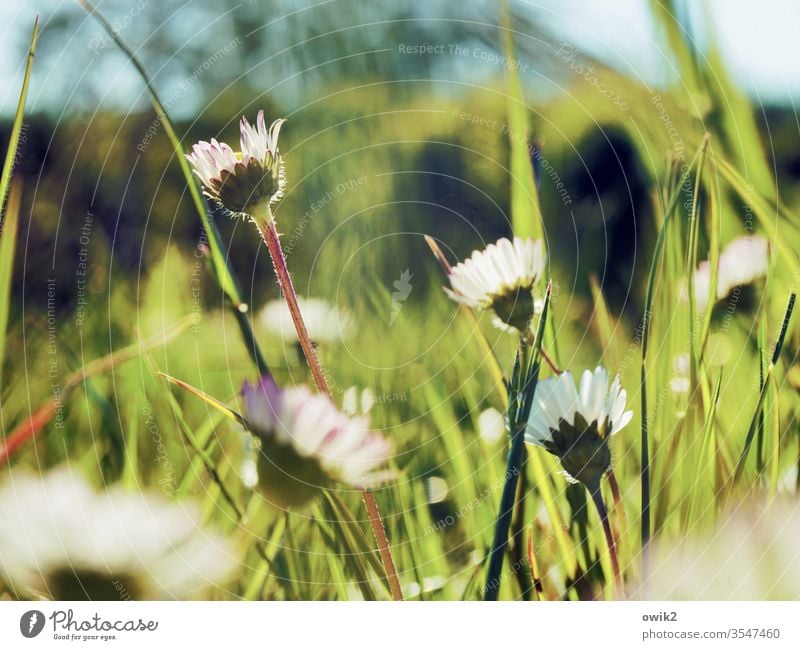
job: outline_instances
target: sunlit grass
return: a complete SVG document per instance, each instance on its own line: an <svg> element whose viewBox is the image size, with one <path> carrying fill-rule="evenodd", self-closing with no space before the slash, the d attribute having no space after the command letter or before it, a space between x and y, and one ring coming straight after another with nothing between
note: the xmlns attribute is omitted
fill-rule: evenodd
<svg viewBox="0 0 800 650"><path fill-rule="evenodd" d="M796 333L792 318L800 234L787 206L778 203L750 110L724 75L709 92L712 98L737 97L722 119L706 121L683 109L682 90L662 91L658 101L682 135L681 152L654 114L653 93L631 80L604 70L608 81L626 94L630 107L626 115L597 98L595 88L578 86L574 94L593 111L576 110L560 98L538 107L544 119L529 122L519 78L509 75L507 99L500 91L472 96L474 109L506 117L509 125L546 143L548 161L562 170L570 166L571 147L600 125L624 133L636 153L652 202L635 206L642 230L629 296L620 301L602 275L576 278L552 255L548 273L556 282L546 328L538 334L550 362L537 369L543 379L554 374L553 365L577 373L601 363L622 378L634 420L611 440L613 479L602 486L623 578L622 590L615 588L604 529L583 488L565 480L557 459L532 445L510 459L522 464L519 495L506 485L509 441L489 442L479 434L479 415L488 408L509 410L505 381L512 379L518 339L492 327L490 314L462 310L445 296L440 265L422 238L431 233L448 260L465 254L462 235L448 241L448 227L409 218L395 228L386 213L423 208L401 190L413 186L413 156L396 158L365 143L360 161L346 155L330 170L326 151L340 134L318 134L312 150L286 153L296 184L275 214L299 295L326 298L354 315L353 335L317 345L334 404L341 407L348 387L369 388L375 396L371 423L394 441L393 479L375 490L405 598L429 600L486 598L487 590L502 599L569 600L619 597L642 580L648 546L714 531L734 504L795 492L798 461ZM141 279L113 276L115 291L91 295L84 323L69 319L58 325L58 355L50 351L42 315L10 315L9 282L16 241L18 197L13 186L5 209L0 254L0 329L26 348L5 350L2 412L9 465L49 468L68 462L86 473L97 487L120 480L129 491L149 488L199 500L203 520L233 540L240 566L235 578L213 592L218 598L273 599L389 599L393 592L359 490L341 485L324 489L307 509L277 513L260 496L246 474L254 452L239 398L242 383L268 368L280 386L314 381L298 347L271 334L257 319L260 299L246 296L239 286L268 285L277 297L270 269L237 280L218 229L181 154L189 148L136 61L191 196L179 219L199 219L210 236L207 257L168 246ZM525 142L478 130L475 135L487 156L509 161L507 169L478 156L470 162L511 215L496 224L498 232L547 236L549 214L564 214L563 197L544 174L536 182ZM756 232L770 240L770 274L717 300L717 262L727 241ZM431 97L426 120L413 119L404 134L391 117L376 117L376 132L387 140L462 141L475 129L448 116L449 103ZM336 182L358 178L370 167L363 195L345 187L323 216L302 227L306 174ZM708 304L699 309L692 278L700 260L711 261ZM214 299L199 303L192 282L211 273ZM266 255L257 236L231 240L252 256ZM16 139L11 138L0 189L8 193ZM345 115L353 98L331 98L330 110ZM393 283L405 276L410 292L398 304ZM681 53L680 35L669 32L681 65L696 65ZM431 500L428 481L435 476L447 492ZM497 524L501 500L518 514ZM510 527L511 543L490 563L490 549L501 547ZM369 97L379 108L391 102L377 91ZM505 52L514 52L513 39L504 31ZM391 207L361 215L362 205ZM475 247L493 236L475 231ZM361 143L356 127L344 127L349 137ZM13 123L18 138L22 108ZM357 226L340 226L347 215ZM602 246L589 238L581 247Z"/></svg>

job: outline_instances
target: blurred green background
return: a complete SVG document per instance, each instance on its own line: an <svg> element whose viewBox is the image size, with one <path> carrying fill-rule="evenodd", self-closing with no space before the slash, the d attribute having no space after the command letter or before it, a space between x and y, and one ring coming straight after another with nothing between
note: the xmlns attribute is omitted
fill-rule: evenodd
<svg viewBox="0 0 800 650"><path fill-rule="evenodd" d="M505 31L500 4L492 2L270 2L134 2L97 4L146 67L187 149L199 138L237 142L239 116L288 117L281 139L289 190L275 213L299 294L325 298L356 316L357 336L320 349L338 399L351 384L371 388L379 397L372 419L396 441L402 481L378 493L405 583L446 575L443 597L474 596L467 583L490 539L496 493L443 530L428 531L433 522L469 504L502 473L503 443L488 444L476 433L479 412L500 405L474 332L440 290L442 276L421 235L434 235L453 261L511 231L509 68L521 80L553 281L554 346L559 365L577 371L601 361L621 374L634 406L637 401L638 349L635 340L660 212L658 199L669 185L668 157L687 163L708 131L712 149L738 171L738 181L714 175L703 188L702 219L715 192L724 244L754 227L748 194L767 205L756 229L786 247L769 277L770 300L756 295L739 306L735 325L714 342L726 367L720 423L723 466L737 455L757 396L744 390L759 373L757 325L762 319L773 342L797 266L798 223L791 212L800 192L798 126L793 100L800 74L789 37L775 25L796 23L785 3L767 3L762 24L747 21L743 3L512 3ZM25 419L76 368L196 313L200 323L155 351L85 383L63 406L63 422L54 423L14 462L51 466L67 458L98 468L106 481L122 477L139 485L171 484L178 492L204 496L208 517L233 531L238 529L186 438L186 429L197 433L242 498L249 493L238 478L247 440L190 394L169 392L155 369L177 376L223 400L231 400L255 370L202 256L203 233L172 150L132 66L92 19L72 3L26 3L10 20L3 60L12 80L19 78L33 8L41 10L43 26L15 170L23 191L2 397L5 430ZM654 427L662 474L684 443L673 437L686 411L685 397L667 392L675 352L685 348L677 297L688 210L669 233L667 285L655 307L664 315L654 334ZM352 597L318 541L308 556L295 553L313 533L313 522L300 514L276 555L277 577L258 593L270 597ZM252 227L218 214L217 223L252 316L278 292L266 252ZM796 465L796 393L788 371L776 411L781 476ZM254 329L275 374L283 382L309 381L295 349L271 335L254 319ZM638 414L615 451L631 521L635 527ZM542 527L542 562L558 566L556 523L532 506L526 524ZM658 493L655 529L679 530L675 514L686 494L664 489ZM598 580L567 567L548 590L584 596ZM488 316L480 321L500 360L510 363L515 341L491 329ZM446 477L451 493L446 502L426 505L424 477ZM169 468L154 448L142 409L153 410L168 450ZM393 322L392 286L408 269L412 289ZM575 537L582 521L573 495L557 505ZM551 491L570 492L547 456L543 458ZM746 29L754 43L742 57L729 52ZM5 135L19 83L7 85ZM575 543L584 569L600 551ZM706 259L710 233L701 226L700 259ZM793 364L798 336L791 332L785 355ZM513 34L513 59L504 54L503 34ZM603 298L592 295L590 277L595 277ZM751 49L753 69L743 76Z"/></svg>

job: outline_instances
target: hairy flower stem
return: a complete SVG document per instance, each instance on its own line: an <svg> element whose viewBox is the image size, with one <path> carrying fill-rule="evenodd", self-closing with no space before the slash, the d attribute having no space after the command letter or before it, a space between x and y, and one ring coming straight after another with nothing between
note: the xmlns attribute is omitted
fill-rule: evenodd
<svg viewBox="0 0 800 650"><path fill-rule="evenodd" d="M601 492L599 479L595 485L587 487L591 495L599 515L602 525L609 552L614 577L614 581L618 591L618 597L623 597L623 584L620 571L616 545L612 532L606 507Z"/></svg>
<svg viewBox="0 0 800 650"><path fill-rule="evenodd" d="M268 205L257 207L257 211L261 213L251 215L260 232L264 242L267 247L284 298L289 309L292 320L295 327L300 345L318 390L330 397L331 393L311 339L302 316L291 277L281 245L275 223Z"/></svg>
<svg viewBox="0 0 800 650"><path fill-rule="evenodd" d="M317 387L319 391L331 397L331 392L302 316L274 220L268 203L256 205L249 215L257 226L270 255L277 278L291 315L298 337L299 342ZM392 595L394 600L403 600L403 596L380 511L374 495L366 489L362 489L362 498L367 511L371 526L378 548Z"/></svg>

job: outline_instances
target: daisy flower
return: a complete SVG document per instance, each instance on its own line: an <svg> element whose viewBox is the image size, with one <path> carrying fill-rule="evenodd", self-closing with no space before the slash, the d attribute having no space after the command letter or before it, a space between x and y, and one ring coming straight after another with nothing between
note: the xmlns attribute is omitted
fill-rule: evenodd
<svg viewBox="0 0 800 650"><path fill-rule="evenodd" d="M450 287L444 289L450 298L479 311L490 310L495 314L495 326L511 331L525 331L532 317L542 310L543 302L535 293L534 288L544 274L546 259L543 241L515 237L513 241L503 238L481 251L474 251L470 257L449 270Z"/></svg>
<svg viewBox="0 0 800 650"><path fill-rule="evenodd" d="M250 429L260 440L262 446L258 461L259 486L271 502L281 507L302 505L314 495L317 488L340 482L359 488L370 486L381 480L387 473L375 473L376 469L385 464L391 456L392 446L383 434L369 430L369 418L365 416L351 417L338 410L326 395L313 393L305 386L280 389L270 375L266 375L256 384L245 383L243 390L246 419Z"/></svg>
<svg viewBox="0 0 800 650"><path fill-rule="evenodd" d="M275 120L268 129L265 122L263 111L258 111L256 125L251 125L244 116L240 123L240 149L237 153L229 145L213 139L209 142L201 141L193 146L193 152L186 156L196 175L202 183L204 194L231 212L238 214L251 212L251 206L264 202L274 204L283 197L285 186L285 175L283 161L278 150L278 136L285 119Z"/></svg>
<svg viewBox="0 0 800 650"><path fill-rule="evenodd" d="M626 411L626 391L621 388L619 377L615 378L609 390L609 376L605 368L599 366L593 371L585 370L577 388L570 371L539 382L535 390L534 400L525 433L525 439L527 443L544 447L547 451L557 456L568 475L591 489L599 485L600 478L610 467L610 453L607 440L629 423L632 417L632 411Z"/></svg>
<svg viewBox="0 0 800 650"><path fill-rule="evenodd" d="M344 340L352 334L354 325L351 315L322 299L298 297L298 304L311 340L317 343L333 343ZM266 329L280 338L283 342L298 342L298 335L289 309L284 299L268 301L259 314L259 320Z"/></svg>
<svg viewBox="0 0 800 650"><path fill-rule="evenodd" d="M42 476L18 471L12 472L0 490L0 578L21 598L51 598L56 600L181 599L202 595L208 588L229 578L235 565L231 547L224 539L207 532L201 527L199 508L166 500L159 495L127 492L118 486L97 493L82 476L67 469L55 469Z"/></svg>

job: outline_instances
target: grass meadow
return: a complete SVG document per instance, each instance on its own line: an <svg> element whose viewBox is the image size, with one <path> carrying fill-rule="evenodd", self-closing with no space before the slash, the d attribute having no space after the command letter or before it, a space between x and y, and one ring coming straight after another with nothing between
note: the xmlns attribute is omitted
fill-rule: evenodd
<svg viewBox="0 0 800 650"><path fill-rule="evenodd" d="M656 87L591 59L576 43L548 42L549 60L561 76L534 73L528 24L503 4L485 3L494 21L483 44L455 54L469 65L476 47L496 57L491 74L479 82L382 79L379 70L352 83L341 74L299 105L283 105L280 89L216 94L192 117L172 118L178 103L150 77L154 60L85 2L85 19L108 40L97 57L115 54L135 76L139 105L127 112L100 109L56 122L26 108L47 73L37 67L51 30L36 26L16 117L5 127L0 250L1 405L0 484L21 498L20 475L45 476L68 467L98 494L146 495L182 510L191 503L198 527L216 541L229 568L187 597L234 600L381 600L401 596L407 600L594 600L634 598L798 598L798 510L800 340L793 311L798 274L800 183L786 163L797 135L793 119L768 121L727 70L710 37L702 50L677 24L667 3L648 3L675 78ZM325 301L328 311L306 305L304 317L335 407L363 412L393 446L381 480L370 487L389 545L383 548L364 489L347 481L307 479L307 457L265 468L241 387L268 372L281 388L315 383L290 319L274 322L283 300L266 242L252 224L207 199L185 156L197 140L237 141L240 116L253 120L259 108L272 120L287 117L279 138L287 187L271 210L297 297ZM591 489L565 478L561 458L537 445L514 446L514 422L541 383L567 369L575 376L601 365L620 379L632 420L608 440L612 468L599 483L613 542L613 557ZM548 259L535 294L549 297L522 337L494 326L492 310L459 305L442 290L449 281L426 236L452 266L504 236L543 240ZM36 585L7 568L0 575L0 593L7 598L139 598L137 570L159 582L155 565L117 572L107 567L98 541L98 566L65 553L58 581L32 558L42 575ZM286 473L286 492L299 480L313 491L300 505L276 503L258 487L263 471ZM13 529L0 532L0 567L14 561ZM391 41L389 57L413 56ZM411 45L439 43L433 32ZM165 589L160 597L184 597L184 591ZM99 535L86 517L85 537Z"/></svg>

